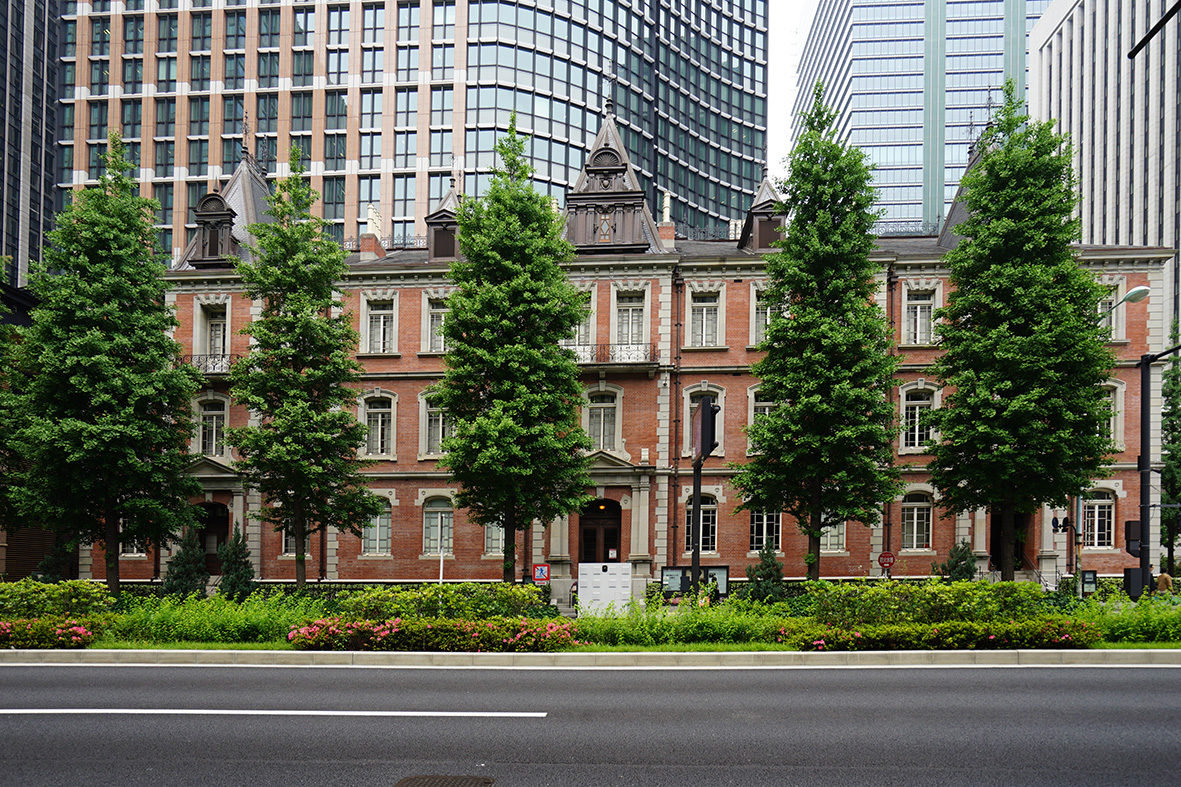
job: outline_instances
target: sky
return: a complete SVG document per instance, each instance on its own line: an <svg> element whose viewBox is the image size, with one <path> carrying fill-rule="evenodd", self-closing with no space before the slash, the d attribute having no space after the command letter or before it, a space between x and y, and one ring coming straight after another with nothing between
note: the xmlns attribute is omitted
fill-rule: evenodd
<svg viewBox="0 0 1181 787"><path fill-rule="evenodd" d="M768 0L769 11L768 118L768 167L772 177L786 176L786 167L783 163L790 151L791 135L791 109L795 100L798 61L819 0Z"/></svg>

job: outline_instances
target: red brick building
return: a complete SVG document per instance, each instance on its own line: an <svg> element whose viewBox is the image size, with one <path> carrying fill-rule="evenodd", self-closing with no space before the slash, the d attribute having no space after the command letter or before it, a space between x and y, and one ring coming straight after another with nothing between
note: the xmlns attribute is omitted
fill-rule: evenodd
<svg viewBox="0 0 1181 787"><path fill-rule="evenodd" d="M568 236L578 253L567 269L570 279L590 296L591 315L571 340L584 385L583 423L593 438L591 505L584 511L518 538L522 551L550 565L556 598L567 597L580 563L629 563L634 593L660 577L663 567L688 565L687 512L692 486L688 421L696 398L708 393L721 405L719 447L703 468L702 565L727 567L740 580L766 538L777 544L788 576L804 576L807 540L785 515L734 511L740 502L729 480L749 451L743 429L763 405L749 370L768 315L759 298L766 281L762 256L776 236L773 187L763 184L735 240L674 240L672 223L654 220L611 120L606 120L567 204ZM502 576L499 531L484 532L451 505L455 488L436 464L446 421L421 394L442 375L444 346L437 330L446 312L448 266L456 252L453 192L429 218L427 248L381 249L374 234L363 239L340 290L361 337L358 358L366 369L357 391L357 416L370 427L364 454L377 461L367 472L372 490L390 503L363 539L330 531L310 537L308 579L388 581L495 580ZM989 573L992 526L987 511L946 517L928 480L916 413L940 405L941 393L925 371L938 350L932 339L932 311L944 302L947 274L941 257L955 238L947 232L943 237L881 238L874 255L883 268L877 299L889 318L903 362L893 397L903 429L896 453L907 487L901 496L883 503L883 523L872 527L853 522L824 534L820 570L824 577L875 576L882 551L897 555L893 575L927 575L957 541L969 541L983 573ZM248 517L261 503L238 479L222 430L246 423L249 415L229 398L226 377L231 360L248 352L248 339L239 332L257 312L221 255L239 252L245 224L261 215L262 177L245 163L224 190L203 200L198 230L181 267L168 274L181 327L175 333L190 361L206 371L207 384L193 404L199 426L192 449L205 456L193 469L205 488L206 542L211 550L225 539L233 522L244 524L259 576L270 581L294 578L293 546ZM1153 297L1112 310L1112 347L1120 360L1108 385L1116 407L1111 429L1119 446L1110 477L1099 481L1077 504L1086 526L1081 565L1111 575L1136 562L1122 551L1122 521L1138 517L1139 356L1164 347L1165 264L1174 254L1169 249L1081 247L1079 261L1112 288L1113 303L1132 287L1148 285ZM1052 532L1051 519L1079 513L1045 509L1027 522L1018 575L1053 585L1078 562L1066 535ZM123 560L124 579L148 579L159 569L154 555L128 555ZM100 576L102 560L83 556L82 575ZM1154 416L1151 455L1159 460L1159 416ZM1158 368L1150 407L1160 413Z"/></svg>

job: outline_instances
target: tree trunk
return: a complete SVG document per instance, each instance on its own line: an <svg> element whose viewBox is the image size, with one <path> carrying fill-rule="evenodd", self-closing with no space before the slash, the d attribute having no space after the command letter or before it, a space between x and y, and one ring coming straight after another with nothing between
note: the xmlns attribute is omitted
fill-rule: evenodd
<svg viewBox="0 0 1181 787"><path fill-rule="evenodd" d="M1010 499L1002 502L1000 514L1001 515L999 565L1002 581L1013 581L1015 577L1015 546L1016 538L1015 505Z"/></svg>
<svg viewBox="0 0 1181 787"><path fill-rule="evenodd" d="M521 580L523 584L528 583L531 579L531 566L533 561L532 550L532 524L531 522L523 529L524 537L523 541L522 568Z"/></svg>
<svg viewBox="0 0 1181 787"><path fill-rule="evenodd" d="M505 583L511 584L515 583L515 571L516 555L515 551L516 525L516 511L508 510L502 519L502 524L505 530L504 535L504 557L502 578Z"/></svg>
<svg viewBox="0 0 1181 787"><path fill-rule="evenodd" d="M119 560L120 550L120 536L118 516L112 511L108 511L105 516L104 523L105 534L104 549L104 557L106 569L106 582L109 592L117 599L121 591L120 582L120 565Z"/></svg>
<svg viewBox="0 0 1181 787"><path fill-rule="evenodd" d="M807 531L808 541L807 579L816 582L820 577L820 536L823 512L821 498L821 487L818 482L813 488L811 518Z"/></svg>
<svg viewBox="0 0 1181 787"><path fill-rule="evenodd" d="M303 588L306 582L306 560L305 549L306 525L301 507L297 505L292 524L292 535L295 541L295 579L297 588Z"/></svg>

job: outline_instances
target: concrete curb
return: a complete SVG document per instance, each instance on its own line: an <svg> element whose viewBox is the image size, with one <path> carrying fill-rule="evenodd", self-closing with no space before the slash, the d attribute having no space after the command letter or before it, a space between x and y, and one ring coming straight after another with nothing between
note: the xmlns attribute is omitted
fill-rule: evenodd
<svg viewBox="0 0 1181 787"><path fill-rule="evenodd" d="M261 651L211 650L88 650L0 650L0 665L250 666L487 668L581 669L592 668L642 669L647 668L786 668L839 667L1102 666L1181 667L1181 649L1087 650L906 651L816 652L766 651L726 652L482 653Z"/></svg>

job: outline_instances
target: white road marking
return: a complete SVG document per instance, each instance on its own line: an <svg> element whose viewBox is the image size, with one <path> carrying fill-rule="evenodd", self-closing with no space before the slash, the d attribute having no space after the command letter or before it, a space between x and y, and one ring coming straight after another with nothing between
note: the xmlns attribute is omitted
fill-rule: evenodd
<svg viewBox="0 0 1181 787"><path fill-rule="evenodd" d="M0 715L200 715L223 716L313 716L336 717L416 717L501 718L545 718L548 714L543 712L416 711L311 710L255 709L170 709L162 708L116 709L94 708L0 708Z"/></svg>

